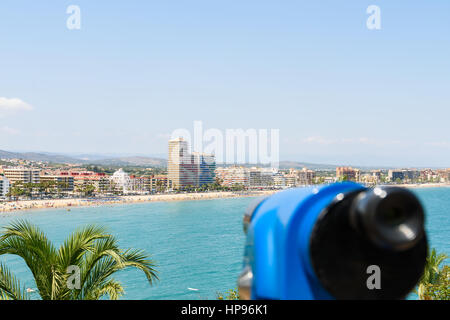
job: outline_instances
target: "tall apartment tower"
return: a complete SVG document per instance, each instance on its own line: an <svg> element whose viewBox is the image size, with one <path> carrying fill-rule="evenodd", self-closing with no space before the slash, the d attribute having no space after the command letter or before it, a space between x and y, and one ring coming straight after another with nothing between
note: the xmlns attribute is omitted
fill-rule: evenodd
<svg viewBox="0 0 450 320"><path fill-rule="evenodd" d="M209 184L214 182L216 164L214 155L199 153L189 153L188 142L181 138L177 138L169 141L168 177L174 188L180 187L182 188L188 186L201 186L205 184Z"/></svg>
<svg viewBox="0 0 450 320"><path fill-rule="evenodd" d="M201 153L192 153L191 157L192 159L192 169L195 176L195 186L201 186L205 184L210 184L214 183L215 179L215 174L216 164L214 155Z"/></svg>
<svg viewBox="0 0 450 320"><path fill-rule="evenodd" d="M188 143L182 138L177 138L169 141L168 162L168 179L172 182L172 186L175 187L185 186L186 181L185 167L188 162L190 162L189 156Z"/></svg>

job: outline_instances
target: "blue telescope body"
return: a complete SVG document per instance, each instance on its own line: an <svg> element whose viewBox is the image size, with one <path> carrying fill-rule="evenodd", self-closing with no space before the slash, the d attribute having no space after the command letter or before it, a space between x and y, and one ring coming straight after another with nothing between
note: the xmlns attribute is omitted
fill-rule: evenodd
<svg viewBox="0 0 450 320"><path fill-rule="evenodd" d="M244 299L287 299L291 300L330 299L403 299L415 286L423 271L427 254L427 243L424 227L424 211L419 201L414 194L404 188L388 187L367 188L357 183L345 182L324 186L318 186L290 189L256 201L248 208L244 218L244 229L247 234L244 257L244 267L238 282L240 296Z"/></svg>

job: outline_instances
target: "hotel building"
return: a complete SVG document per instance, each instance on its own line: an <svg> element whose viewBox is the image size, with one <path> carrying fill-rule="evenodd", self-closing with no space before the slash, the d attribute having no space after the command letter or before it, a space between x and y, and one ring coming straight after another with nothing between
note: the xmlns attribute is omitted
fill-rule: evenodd
<svg viewBox="0 0 450 320"><path fill-rule="evenodd" d="M10 185L12 185L18 182L24 183L39 183L40 181L40 171L39 169L27 168L5 168L4 167L3 172L6 178L8 178Z"/></svg>
<svg viewBox="0 0 450 320"><path fill-rule="evenodd" d="M73 177L73 190L78 191L84 187L90 185L94 186L96 192L105 192L110 190L110 181L108 177L107 177L105 173L97 173L90 171L83 171L76 170L72 171L63 171L58 174L58 176L65 177Z"/></svg>
<svg viewBox="0 0 450 320"><path fill-rule="evenodd" d="M155 175L150 178L151 179L151 183L150 185L151 187L151 191L157 191L155 192L162 191L168 189L173 189L172 182L168 177L167 175Z"/></svg>
<svg viewBox="0 0 450 320"><path fill-rule="evenodd" d="M174 188L180 187L182 188L188 186L201 186L205 184L213 183L215 178L215 172L216 164L214 155L199 153L194 153L190 154L188 144L183 138L178 138L169 141L168 164L168 177L171 183Z"/></svg>
<svg viewBox="0 0 450 320"><path fill-rule="evenodd" d="M298 180L297 181L297 185L312 185L315 178L315 172L306 168L304 168L301 170L296 171Z"/></svg>
<svg viewBox="0 0 450 320"><path fill-rule="evenodd" d="M215 177L215 172L216 166L215 159L214 155L207 154L201 153L192 153L191 158L192 156L192 171L195 178L195 186L201 186L206 184L210 184L214 183Z"/></svg>
<svg viewBox="0 0 450 320"><path fill-rule="evenodd" d="M291 170L289 174L285 174L284 177L285 181L285 185L288 187L293 187L297 186L298 176L294 173Z"/></svg>
<svg viewBox="0 0 450 320"><path fill-rule="evenodd" d="M250 176L250 169L243 167L232 167L224 168L226 167L221 167L216 169L216 176L220 181L221 185L230 187L236 185L242 185L249 188Z"/></svg>
<svg viewBox="0 0 450 320"><path fill-rule="evenodd" d="M336 170L336 176L337 180L344 179L348 180L349 181L353 181L357 182L360 181L360 171L359 169L355 169L351 167L337 167Z"/></svg>
<svg viewBox="0 0 450 320"><path fill-rule="evenodd" d="M56 175L41 175L40 178L40 182L45 182L47 181L52 182L56 182L57 184L58 185L54 187L57 189L59 184L60 190L66 192L70 192L74 190L74 177L70 176Z"/></svg>
<svg viewBox="0 0 450 320"><path fill-rule="evenodd" d="M177 138L169 141L168 164L168 174L169 180L171 180L174 187L182 187L187 185L185 167L188 161L188 142L181 138Z"/></svg>
<svg viewBox="0 0 450 320"><path fill-rule="evenodd" d="M151 176L143 176L139 177L135 176L130 176L131 180L131 190L134 192L142 193L157 192L161 192L172 188L172 184L167 175L155 175Z"/></svg>

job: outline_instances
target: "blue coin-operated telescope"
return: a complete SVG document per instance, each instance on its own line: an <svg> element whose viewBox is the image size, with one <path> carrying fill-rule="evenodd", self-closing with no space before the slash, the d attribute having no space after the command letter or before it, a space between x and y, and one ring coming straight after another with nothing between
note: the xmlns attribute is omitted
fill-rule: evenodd
<svg viewBox="0 0 450 320"><path fill-rule="evenodd" d="M368 188L355 183L347 182L324 186L290 189L256 201L249 207L244 217L244 229L247 235L244 257L244 267L238 281L239 291L241 299L403 299L413 289L423 272L427 254L427 242L424 227L424 211L419 201L413 193L405 189L396 187L384 187Z"/></svg>

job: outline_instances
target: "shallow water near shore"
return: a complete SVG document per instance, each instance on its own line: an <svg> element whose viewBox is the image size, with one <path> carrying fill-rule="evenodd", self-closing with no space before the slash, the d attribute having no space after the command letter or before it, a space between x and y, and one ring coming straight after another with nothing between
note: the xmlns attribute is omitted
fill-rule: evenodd
<svg viewBox="0 0 450 320"><path fill-rule="evenodd" d="M25 212L16 212L0 215L0 225L3 226L17 219L26 219L38 225L57 246L76 228L91 223L96 223L106 226L110 232L117 237L122 248L130 247L144 249L157 261L160 280L155 286L150 287L142 273L135 270L123 270L115 277L124 284L126 292L122 299L215 299L217 292L223 292L231 288L235 288L237 276L241 270L244 238L242 227L242 216L245 209L254 198L232 198L197 201L162 202L75 208L65 209L38 210ZM430 246L450 255L450 188L426 188L413 190L423 202L427 213L426 227L428 231ZM27 288L35 288L32 276L23 261L18 258L9 256L1 258L25 284Z"/></svg>

